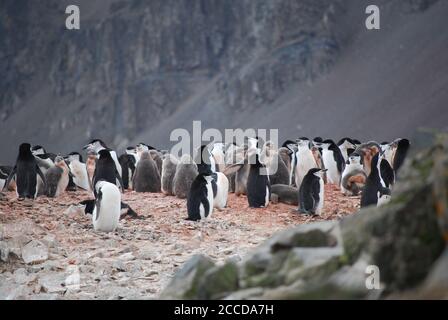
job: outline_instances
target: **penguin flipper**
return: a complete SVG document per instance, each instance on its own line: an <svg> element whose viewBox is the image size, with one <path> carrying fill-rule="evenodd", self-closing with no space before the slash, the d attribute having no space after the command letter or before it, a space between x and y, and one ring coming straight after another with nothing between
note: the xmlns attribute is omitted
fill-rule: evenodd
<svg viewBox="0 0 448 320"><path fill-rule="evenodd" d="M99 188L95 202L96 212L96 219L94 220L98 220L100 213L102 197L102 192L101 188Z"/></svg>
<svg viewBox="0 0 448 320"><path fill-rule="evenodd" d="M3 191L7 191L8 188L11 181L16 173L17 169L17 166L14 166L14 167L8 176L8 177L4 186L2 190Z"/></svg>
<svg viewBox="0 0 448 320"><path fill-rule="evenodd" d="M124 192L124 186L122 178L117 170L115 168L115 172L116 178L118 181L120 185L119 187L122 193Z"/></svg>

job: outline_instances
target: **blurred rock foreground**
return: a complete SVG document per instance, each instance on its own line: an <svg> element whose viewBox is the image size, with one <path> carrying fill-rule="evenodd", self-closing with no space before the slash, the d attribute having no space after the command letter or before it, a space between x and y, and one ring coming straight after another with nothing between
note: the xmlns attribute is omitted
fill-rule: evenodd
<svg viewBox="0 0 448 320"><path fill-rule="evenodd" d="M434 145L408 159L400 174L399 181L395 187L392 200L388 205L380 208L367 208L340 221L326 221L303 225L278 233L239 262L229 261L223 264L215 265L212 260L204 256L196 256L187 262L161 294L161 298L188 299L324 299L433 298L437 299L448 298L448 251L446 244L448 237L448 137L440 137ZM366 268L370 265L378 266L380 273L380 290L370 290L366 288Z"/></svg>

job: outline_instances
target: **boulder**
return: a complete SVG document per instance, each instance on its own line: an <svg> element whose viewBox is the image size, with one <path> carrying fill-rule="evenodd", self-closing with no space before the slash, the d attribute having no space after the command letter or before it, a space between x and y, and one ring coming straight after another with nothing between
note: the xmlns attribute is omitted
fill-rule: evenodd
<svg viewBox="0 0 448 320"><path fill-rule="evenodd" d="M32 241L25 245L22 249L22 257L25 263L28 264L36 264L41 263L47 260L48 258L48 248L41 242L36 240L32 240Z"/></svg>

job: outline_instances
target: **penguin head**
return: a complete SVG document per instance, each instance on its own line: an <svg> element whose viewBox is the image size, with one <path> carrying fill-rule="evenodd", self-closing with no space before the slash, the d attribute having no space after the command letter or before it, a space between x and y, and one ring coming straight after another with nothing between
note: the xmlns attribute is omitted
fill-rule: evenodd
<svg viewBox="0 0 448 320"><path fill-rule="evenodd" d="M28 143L22 143L19 147L19 157L28 157L33 156L31 149L31 145Z"/></svg>
<svg viewBox="0 0 448 320"><path fill-rule="evenodd" d="M77 152L73 152L71 153L67 156L67 160L70 162L77 161L82 162L83 159L82 158L81 154L80 154Z"/></svg>
<svg viewBox="0 0 448 320"><path fill-rule="evenodd" d="M308 174L311 174L317 177L322 178L324 174L327 170L328 169L314 168L313 168L308 171Z"/></svg>
<svg viewBox="0 0 448 320"><path fill-rule="evenodd" d="M107 148L106 144L101 140L99 139L92 139L89 144L88 144L83 147L83 150L92 151L96 151L94 152L99 153L99 151Z"/></svg>
<svg viewBox="0 0 448 320"><path fill-rule="evenodd" d="M131 155L135 155L137 154L136 149L136 147L130 146L131 147L127 147L125 152L127 153L125 154Z"/></svg>
<svg viewBox="0 0 448 320"><path fill-rule="evenodd" d="M343 138L336 144L340 147L345 147L347 149L356 149L356 145L353 139L346 137L347 138Z"/></svg>
<svg viewBox="0 0 448 320"><path fill-rule="evenodd" d="M40 145L36 145L31 148L31 150L33 155L42 155L47 153L45 149L46 148L44 148Z"/></svg>
<svg viewBox="0 0 448 320"><path fill-rule="evenodd" d="M299 149L307 148L310 149L312 148L312 143L308 138L304 137L303 137L296 140L298 148Z"/></svg>
<svg viewBox="0 0 448 320"><path fill-rule="evenodd" d="M284 147L288 148L288 145L294 145L297 143L291 140L286 140L282 145L282 147Z"/></svg>
<svg viewBox="0 0 448 320"><path fill-rule="evenodd" d="M333 145L335 145L334 141L330 139L326 139L328 140L324 140L321 144L321 146L323 149L327 149L329 148Z"/></svg>
<svg viewBox="0 0 448 320"><path fill-rule="evenodd" d="M349 156L348 160L348 164L358 164L362 165L363 164L362 157L357 153L353 153Z"/></svg>

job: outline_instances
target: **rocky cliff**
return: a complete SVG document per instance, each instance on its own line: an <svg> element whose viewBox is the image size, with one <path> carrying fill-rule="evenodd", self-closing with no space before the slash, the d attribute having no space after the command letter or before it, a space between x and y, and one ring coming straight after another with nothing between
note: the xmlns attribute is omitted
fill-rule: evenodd
<svg viewBox="0 0 448 320"><path fill-rule="evenodd" d="M434 55L447 49L447 34L435 32L444 22L448 6L433 0L377 1L381 8L383 25L381 31L368 33L364 26L366 1L294 0L254 1L250 0L142 1L78 1L81 12L81 29L70 31L65 28L65 8L71 1L55 1L4 0L0 5L0 131L1 161L14 159L17 144L25 140L49 146L55 152L68 152L78 148L92 137L101 137L115 147L122 147L140 140L163 147L169 146L169 132L178 127L190 129L192 120L202 120L204 127L230 128L241 127L280 128L281 137L309 134L338 136L349 134L364 138L390 139L402 134L410 134L415 126L446 126L446 116L428 117L427 111L439 112L447 96L439 89L447 82L439 66L446 65L446 55ZM366 114L380 114L379 110L393 110L390 119L371 132L364 132ZM407 108L412 108L415 118L404 121L403 129L397 128L394 121ZM424 94L415 99L415 86ZM331 119L333 123L324 128L319 125Z"/></svg>

